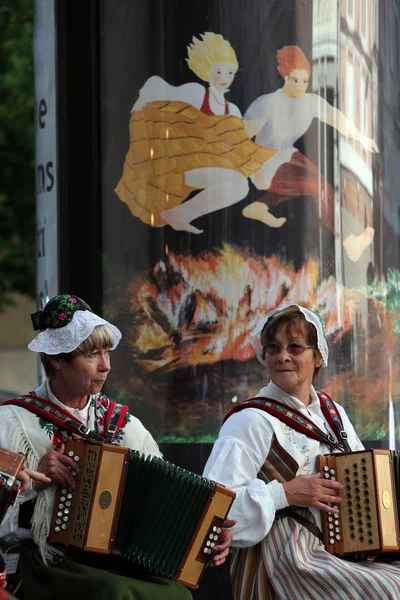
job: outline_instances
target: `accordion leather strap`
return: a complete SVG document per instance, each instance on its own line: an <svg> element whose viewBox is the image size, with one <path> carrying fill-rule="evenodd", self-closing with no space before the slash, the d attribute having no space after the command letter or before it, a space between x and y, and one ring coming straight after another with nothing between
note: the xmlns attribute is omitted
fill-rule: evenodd
<svg viewBox="0 0 400 600"><path fill-rule="evenodd" d="M314 535L320 540L322 541L323 537L322 533L318 527L308 519L302 515L298 513L291 507L287 507L278 511L277 511L275 516L277 520L286 517L290 517L297 521L297 522L305 527Z"/></svg>
<svg viewBox="0 0 400 600"><path fill-rule="evenodd" d="M120 404L110 401L105 420L106 441L110 444L118 432L122 428L126 415L129 410L128 406Z"/></svg>
<svg viewBox="0 0 400 600"><path fill-rule="evenodd" d="M304 415L297 411L278 401L263 397L255 397L245 401L231 409L224 418L224 421L233 414L247 408L255 408L263 410L303 434L327 445L334 450L344 451L346 448L341 437L339 442L330 434L325 433ZM323 414L334 431L338 434L338 429L336 423L333 419L333 414L335 414L341 425L341 431L343 428L340 416L333 402L328 398L331 404L329 408L324 410L325 398L321 398L320 393L318 393ZM347 444L347 434L343 431L343 433L346 437Z"/></svg>
<svg viewBox="0 0 400 600"><path fill-rule="evenodd" d="M89 440L105 442L103 437L87 428L84 424L71 414L65 411L60 407L55 405L49 401L36 396L25 395L17 398L8 400L2 403L2 405L12 405L21 407L51 422L59 428Z"/></svg>
<svg viewBox="0 0 400 600"><path fill-rule="evenodd" d="M325 417L338 437L340 443L343 447L346 452L352 451L348 442L347 435L344 429L342 418L335 405L331 398L324 392L317 392L320 402L321 409Z"/></svg>

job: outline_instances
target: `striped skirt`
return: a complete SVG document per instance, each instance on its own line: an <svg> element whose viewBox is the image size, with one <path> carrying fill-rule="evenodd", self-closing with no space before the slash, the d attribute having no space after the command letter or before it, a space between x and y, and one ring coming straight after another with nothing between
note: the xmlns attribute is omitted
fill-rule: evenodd
<svg viewBox="0 0 400 600"><path fill-rule="evenodd" d="M387 563L367 562L352 563L336 557L326 552L323 544L307 529L291 518L284 518L276 521L269 533L260 544L251 548L235 550L231 567L234 600L400 600L400 562ZM309 511L303 511L309 516Z"/></svg>

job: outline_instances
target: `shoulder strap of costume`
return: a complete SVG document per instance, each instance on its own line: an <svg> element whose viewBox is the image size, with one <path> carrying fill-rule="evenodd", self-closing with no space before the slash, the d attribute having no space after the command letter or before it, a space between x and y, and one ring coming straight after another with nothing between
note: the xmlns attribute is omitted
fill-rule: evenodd
<svg viewBox="0 0 400 600"><path fill-rule="evenodd" d="M110 400L105 420L105 435L107 443L111 443L123 425L126 415L129 411L129 407L126 405L119 404Z"/></svg>
<svg viewBox="0 0 400 600"><path fill-rule="evenodd" d="M342 446L335 440L333 436L324 432L309 419L296 410L288 407L284 404L268 398L256 397L247 400L231 409L225 417L224 421L233 414L247 408L255 408L263 410L303 434L329 446L333 449L338 450L342 450Z"/></svg>
<svg viewBox="0 0 400 600"><path fill-rule="evenodd" d="M335 404L331 398L324 392L317 392L320 402L321 409L324 416L337 436L341 445L343 446L346 452L351 450L350 446L348 442L348 437L346 431L345 433L343 422L340 414Z"/></svg>
<svg viewBox="0 0 400 600"><path fill-rule="evenodd" d="M104 441L103 437L87 428L81 421L71 414L49 401L39 397L31 395L24 395L17 398L8 400L2 403L2 406L7 405L12 405L21 407L51 422L59 428L80 436L86 439L90 439L96 441Z"/></svg>

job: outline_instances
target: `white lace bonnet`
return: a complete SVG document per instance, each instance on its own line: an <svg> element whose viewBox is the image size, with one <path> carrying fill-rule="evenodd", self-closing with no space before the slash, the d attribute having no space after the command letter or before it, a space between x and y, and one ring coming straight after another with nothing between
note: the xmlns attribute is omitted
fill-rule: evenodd
<svg viewBox="0 0 400 600"><path fill-rule="evenodd" d="M317 332L317 345L323 359L323 365L325 368L328 364L328 347L325 335L325 329L323 321L319 314L311 310L294 303L288 303L270 312L258 326L255 332L250 337L250 342L256 352L259 362L265 366L267 362L263 359L262 354L261 334L264 327L271 317L282 310L291 306L296 306L304 316L309 323L313 324Z"/></svg>
<svg viewBox="0 0 400 600"><path fill-rule="evenodd" d="M42 352L49 355L54 355L73 352L85 340L90 336L96 326L105 325L111 330L114 340L112 351L116 348L122 336L120 330L112 324L93 313L89 305L77 296L65 294L56 296L49 301L43 310L31 315L34 331L40 330L37 336L28 344L28 348L34 352Z"/></svg>

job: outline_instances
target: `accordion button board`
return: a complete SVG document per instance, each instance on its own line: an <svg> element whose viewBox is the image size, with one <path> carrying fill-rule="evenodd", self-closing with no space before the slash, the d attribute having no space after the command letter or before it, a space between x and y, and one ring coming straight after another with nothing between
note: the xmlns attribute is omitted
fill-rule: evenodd
<svg viewBox="0 0 400 600"><path fill-rule="evenodd" d="M354 554L363 554L399 551L400 547L397 501L391 450L368 450L359 452L337 454L317 457L317 469L325 479L337 480L344 486L340 493L343 502L335 505L339 508L339 514L332 512L322 513L323 540L327 551L335 555Z"/></svg>

